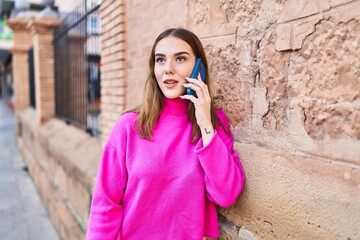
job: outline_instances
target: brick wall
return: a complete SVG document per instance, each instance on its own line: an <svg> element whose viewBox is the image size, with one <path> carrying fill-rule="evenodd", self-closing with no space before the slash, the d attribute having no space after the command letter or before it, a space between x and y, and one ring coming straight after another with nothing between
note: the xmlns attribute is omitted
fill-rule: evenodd
<svg viewBox="0 0 360 240"><path fill-rule="evenodd" d="M126 108L138 104L148 72L147 63L151 46L156 36L167 27L187 27L199 36L205 47L209 60L210 74L213 84L216 104L227 112L236 141L235 147L241 156L247 177L245 189L235 205L227 209L219 209L223 239L356 239L360 237L359 220L360 204L360 144L359 125L360 113L359 100L360 78L359 65L360 23L360 2L348 0L294 1L247 0L227 1L195 1L159 0L155 1L127 1L126 10Z"/></svg>
<svg viewBox="0 0 360 240"><path fill-rule="evenodd" d="M108 136L116 121L124 109L125 103L125 97L124 93L125 85L125 18L125 0L106 0L102 2L101 9L102 33L101 46L102 44L101 53L101 112L102 134L102 142L104 144Z"/></svg>
<svg viewBox="0 0 360 240"><path fill-rule="evenodd" d="M127 73L126 82L127 87L126 96L126 109L135 106L140 103L142 96L146 79L149 73L148 68L148 62L152 44L159 33L170 27L186 27L186 19L188 10L187 5L187 1L164 1L160 0L148 1L127 1L126 12L126 27L127 31L126 38L126 62L127 64L126 69Z"/></svg>

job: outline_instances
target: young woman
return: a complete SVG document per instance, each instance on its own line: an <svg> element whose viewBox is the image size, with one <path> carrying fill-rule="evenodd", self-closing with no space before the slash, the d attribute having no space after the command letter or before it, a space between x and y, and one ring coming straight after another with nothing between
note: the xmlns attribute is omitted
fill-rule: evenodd
<svg viewBox="0 0 360 240"><path fill-rule="evenodd" d="M160 34L153 45L149 62L150 73L145 86L144 100L138 108L123 114L116 124L108 140L103 152L93 196L87 232L87 239L114 239L137 240L141 239L172 240L200 240L204 237L214 238L219 236L216 206L227 207L233 204L242 190L245 178L243 169L237 154L233 149L233 141L228 120L223 112L214 108L208 88L209 77L202 81L200 76L196 79L189 79L197 57L202 59L207 70L208 68L205 53L200 41L193 33L184 29L178 28L167 30ZM186 95L186 88L192 88L198 96Z"/></svg>

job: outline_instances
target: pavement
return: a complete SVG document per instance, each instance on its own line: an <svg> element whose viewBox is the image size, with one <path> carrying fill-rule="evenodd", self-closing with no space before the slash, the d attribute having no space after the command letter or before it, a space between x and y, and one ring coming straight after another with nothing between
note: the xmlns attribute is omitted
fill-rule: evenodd
<svg viewBox="0 0 360 240"><path fill-rule="evenodd" d="M8 107L4 100L0 99L0 240L59 240L60 238L48 216L45 208L40 198L32 179L27 171L26 165L17 147L16 140L16 130L14 113Z"/></svg>

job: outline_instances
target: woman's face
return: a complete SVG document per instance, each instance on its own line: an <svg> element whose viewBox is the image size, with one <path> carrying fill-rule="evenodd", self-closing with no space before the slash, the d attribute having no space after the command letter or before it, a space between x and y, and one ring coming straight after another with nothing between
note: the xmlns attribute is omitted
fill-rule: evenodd
<svg viewBox="0 0 360 240"><path fill-rule="evenodd" d="M185 94L186 89L181 85L188 82L184 78L189 77L195 64L196 57L195 56L190 45L184 41L178 38L174 37L167 37L161 40L160 40L155 49L155 61L154 72L159 86L163 94L168 98L173 99Z"/></svg>

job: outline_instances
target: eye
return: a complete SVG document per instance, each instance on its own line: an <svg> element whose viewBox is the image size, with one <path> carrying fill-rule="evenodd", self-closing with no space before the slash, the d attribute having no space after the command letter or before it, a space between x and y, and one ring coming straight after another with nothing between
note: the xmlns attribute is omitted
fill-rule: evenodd
<svg viewBox="0 0 360 240"><path fill-rule="evenodd" d="M164 63L165 61L165 59L161 57L156 57L155 60L156 63Z"/></svg>
<svg viewBox="0 0 360 240"><path fill-rule="evenodd" d="M183 62L187 60L187 58L183 56L180 56L176 58L176 61L179 62Z"/></svg>

